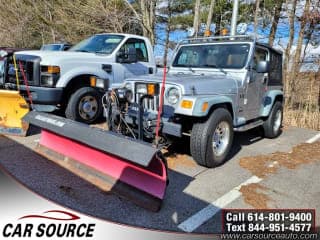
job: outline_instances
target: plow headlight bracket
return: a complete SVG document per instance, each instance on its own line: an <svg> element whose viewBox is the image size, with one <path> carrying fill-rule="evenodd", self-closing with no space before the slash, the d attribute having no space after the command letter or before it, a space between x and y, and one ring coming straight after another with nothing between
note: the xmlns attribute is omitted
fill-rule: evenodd
<svg viewBox="0 0 320 240"><path fill-rule="evenodd" d="M132 102L133 96L133 94L131 90L126 88L119 88L115 90L116 93L119 100L120 101L125 101Z"/></svg>
<svg viewBox="0 0 320 240"><path fill-rule="evenodd" d="M172 105L178 104L177 103L180 99L180 94L179 89L175 88L177 87L172 87L167 91L166 98L167 96L167 101Z"/></svg>
<svg viewBox="0 0 320 240"><path fill-rule="evenodd" d="M137 83L135 89L136 89L136 93L144 95L154 96L159 94L159 85L154 83Z"/></svg>
<svg viewBox="0 0 320 240"><path fill-rule="evenodd" d="M136 84L136 93L141 94L145 94L143 95L147 94L147 85L145 84Z"/></svg>

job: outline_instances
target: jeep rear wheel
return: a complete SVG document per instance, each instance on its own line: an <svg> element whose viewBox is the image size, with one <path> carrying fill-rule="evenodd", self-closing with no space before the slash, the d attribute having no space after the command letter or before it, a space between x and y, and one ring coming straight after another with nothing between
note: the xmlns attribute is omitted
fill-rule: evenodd
<svg viewBox="0 0 320 240"><path fill-rule="evenodd" d="M84 87L79 89L73 94L69 100L65 113L66 117L73 120L90 124L94 122L99 118L102 113L102 108L101 97L99 92L93 88L89 87Z"/></svg>
<svg viewBox="0 0 320 240"><path fill-rule="evenodd" d="M195 123L193 126L190 141L190 146L191 154L195 161L200 165L211 168L222 164L225 160L230 150L232 143L233 139L233 135L232 118L228 110L221 108L217 108L205 122L201 123Z"/></svg>
<svg viewBox="0 0 320 240"><path fill-rule="evenodd" d="M279 136L281 132L282 121L283 117L283 109L282 105L278 100L273 106L268 118L263 124L264 136L268 138L274 138Z"/></svg>

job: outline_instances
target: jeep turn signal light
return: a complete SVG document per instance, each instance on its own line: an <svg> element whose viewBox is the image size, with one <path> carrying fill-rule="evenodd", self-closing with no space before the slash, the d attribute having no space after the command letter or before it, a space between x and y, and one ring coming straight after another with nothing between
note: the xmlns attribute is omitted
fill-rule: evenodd
<svg viewBox="0 0 320 240"><path fill-rule="evenodd" d="M156 88L154 84L147 84L147 91L148 95L154 96L156 91Z"/></svg>
<svg viewBox="0 0 320 240"><path fill-rule="evenodd" d="M191 109L193 105L193 102L189 100L184 100L181 102L181 106L182 108Z"/></svg>
<svg viewBox="0 0 320 240"><path fill-rule="evenodd" d="M96 87L96 80L97 80L95 76L91 76L90 79L90 86L92 87Z"/></svg>
<svg viewBox="0 0 320 240"><path fill-rule="evenodd" d="M208 102L204 102L202 105L202 112L206 112L208 108L209 104L208 106Z"/></svg>
<svg viewBox="0 0 320 240"><path fill-rule="evenodd" d="M59 73L60 73L60 67L56 66L48 66L47 68L47 72L52 74Z"/></svg>

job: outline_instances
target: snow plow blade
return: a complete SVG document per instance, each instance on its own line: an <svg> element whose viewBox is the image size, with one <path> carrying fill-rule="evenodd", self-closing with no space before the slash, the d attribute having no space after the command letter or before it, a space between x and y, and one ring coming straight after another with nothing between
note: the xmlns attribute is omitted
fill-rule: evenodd
<svg viewBox="0 0 320 240"><path fill-rule="evenodd" d="M134 202L135 204L152 211L159 211L167 184L167 167L164 159L160 151L142 142L131 139L114 133L91 127L87 125L67 119L49 114L36 112L29 112L23 119L31 124L41 128L41 136L40 141L37 147L37 152L96 186L104 191L111 191Z"/></svg>
<svg viewBox="0 0 320 240"><path fill-rule="evenodd" d="M25 100L19 93L19 91L7 90L0 90L0 134L20 136L26 136L28 128L28 124L22 121L23 116L25 116L29 111L29 105Z"/></svg>

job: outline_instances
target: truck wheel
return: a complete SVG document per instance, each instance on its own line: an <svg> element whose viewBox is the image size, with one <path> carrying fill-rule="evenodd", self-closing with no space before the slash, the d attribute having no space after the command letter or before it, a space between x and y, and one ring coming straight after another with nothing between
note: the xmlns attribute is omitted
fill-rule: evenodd
<svg viewBox="0 0 320 240"><path fill-rule="evenodd" d="M66 117L73 120L90 124L94 122L101 116L102 112L102 108L101 97L98 91L93 88L89 87L83 87L74 92L69 101L65 113Z"/></svg>
<svg viewBox="0 0 320 240"><path fill-rule="evenodd" d="M200 165L211 168L219 165L223 163L227 156L230 150L232 144L233 138L233 131L232 118L228 110L221 108L217 108L205 122L201 123L195 123L193 126L190 141L190 148L191 154L195 161Z"/></svg>
<svg viewBox="0 0 320 240"><path fill-rule="evenodd" d="M272 108L267 120L263 123L264 136L268 138L274 138L279 136L281 132L282 121L283 117L283 108L282 104L278 101L276 101Z"/></svg>

